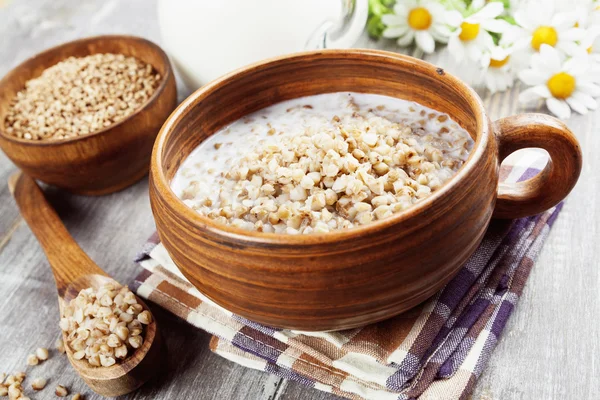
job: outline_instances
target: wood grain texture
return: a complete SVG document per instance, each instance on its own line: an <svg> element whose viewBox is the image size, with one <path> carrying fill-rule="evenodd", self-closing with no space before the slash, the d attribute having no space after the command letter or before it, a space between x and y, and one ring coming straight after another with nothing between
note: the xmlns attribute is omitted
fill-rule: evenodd
<svg viewBox="0 0 600 400"><path fill-rule="evenodd" d="M151 203L161 241L183 273L201 292L226 309L266 325L309 331L349 329L392 317L424 301L440 289L453 277L479 244L490 221L498 189L498 139L503 158L518 148L532 146L548 149L553 161L541 176L521 184L502 186L502 217L534 215L562 201L577 181L581 167L581 154L574 136L555 119L544 115L528 114L501 120L492 129L481 100L470 88L434 65L395 53L369 50L322 50L281 57L249 66L201 88L183 102L165 123L158 136L152 157L150 188ZM181 163L200 143L223 127L252 112L281 101L324 93L344 91L374 93L416 102L446 113L469 132L475 141L470 157L454 178L431 196L403 212L365 226L323 234L291 235L252 232L219 224L189 208L170 190L169 185Z"/></svg>
<svg viewBox="0 0 600 400"><path fill-rule="evenodd" d="M122 35L105 35L68 42L44 51L30 58L10 71L0 82L0 147L13 162L29 175L45 182L76 193L99 195L120 190L138 181L148 172L149 159L154 140L163 122L175 107L177 99L174 74L166 54L155 44L145 39ZM82 57L98 53L112 53L135 57L153 66L162 78L155 92L142 107L124 119L104 129L82 136L60 140L33 141L12 136L4 132L3 122L17 92L23 89L27 81L40 75L47 68L71 56Z"/></svg>
<svg viewBox="0 0 600 400"><path fill-rule="evenodd" d="M472 398L478 400L572 399L597 399L597 378L600 374L600 324L592 323L600 318L600 270L597 264L600 254L596 239L600 234L600 180L600 161L600 112L583 116L575 115L566 123L579 139L585 161L579 183L569 197L532 272L521 300L507 324L506 331L478 383ZM0 367L7 372L25 370L25 357L40 345L51 347L59 334L55 286L44 255L33 236L20 217L6 185L0 184L0 305ZM238 366L211 353L208 348L209 336L149 303L161 327L169 354L159 378L124 398L137 400L182 398L186 399L331 400L338 397L263 373ZM23 60L48 47L84 36L112 33L135 34L160 43L154 0L14 0L0 11L0 76ZM120 282L130 282L139 270L130 261L154 227L147 195L148 185L145 179L126 190L100 198L86 198L54 190L45 191L71 233L86 252ZM66 384L72 392L84 392L87 400L99 400L72 371L66 358L51 351L51 359L27 371L32 375L51 378L47 388L31 397L43 400L55 399L54 384ZM484 90L479 90L492 120L523 111L516 98L521 89L518 85L513 90L492 96ZM5 182L16 167L0 152L0 182ZM365 36L356 46L399 50L392 41L373 42ZM183 100L190 91L178 82L179 101Z"/></svg>
<svg viewBox="0 0 600 400"><path fill-rule="evenodd" d="M188 279L206 295L225 308L253 320L274 326L303 330L333 330L350 328L389 318L422 302L450 280L478 245L489 222L495 200L498 165L496 144L485 112L477 95L457 80L430 64L397 54L364 50L309 52L253 65L196 91L170 117L159 134L152 158L150 189L151 203L161 241ZM457 178L427 199L405 212L363 227L317 235L284 235L250 232L218 224L192 210L175 197L168 185L182 161L202 141L222 127L256 110L287 99L339 91L365 92L399 97L420 103L449 114L473 135L476 143L471 156Z"/></svg>
<svg viewBox="0 0 600 400"><path fill-rule="evenodd" d="M543 171L534 177L522 182L514 184L500 184L496 206L494 212L494 218L520 218L538 214L554 206L564 199L571 191L579 179L582 167L582 153L577 139L564 123L553 117L541 114L522 114L501 119L495 122L494 131L499 141L499 157L502 161L515 151L526 148L541 148L547 151L550 157Z"/></svg>
<svg viewBox="0 0 600 400"><path fill-rule="evenodd" d="M59 306L61 310L83 290L90 288L97 289L108 283L118 283L95 264L73 239L35 181L20 171L15 173L9 178L8 185L24 219L38 240L47 257L54 276L57 289ZM73 367L91 389L104 396L118 396L129 393L140 387L157 373L157 367L161 362L161 338L155 318L145 327L143 335L144 341L140 347L122 361L109 367L93 367L85 360L77 360L67 341L67 332L62 332L67 356ZM136 296L138 302L144 309L148 310L146 303Z"/></svg>

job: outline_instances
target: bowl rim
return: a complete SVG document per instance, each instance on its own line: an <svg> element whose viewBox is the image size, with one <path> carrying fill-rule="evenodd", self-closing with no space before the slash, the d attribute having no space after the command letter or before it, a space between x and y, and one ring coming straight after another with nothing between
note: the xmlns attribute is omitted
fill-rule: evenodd
<svg viewBox="0 0 600 400"><path fill-rule="evenodd" d="M165 89L174 72L166 52L157 44L147 39L137 36L112 34L110 35L99 35L87 37L59 44L37 53L23 61L6 73L0 80L0 87L2 87L5 80L7 80L20 69L33 62L42 56L56 52L66 47L89 42L105 41L124 40L141 43L157 50L160 57L161 63L165 68L165 73L161 75L161 79L160 83L151 97L146 100L137 110L123 119L99 130L90 133L85 135L55 140L38 140L24 139L4 133L5 123L4 119L0 120L0 137L16 144L30 146L54 146L87 140L91 140L97 136L108 133L115 128L128 122L157 101L161 94ZM48 68L57 64L53 64L44 68ZM63 60L69 57L71 56L66 56Z"/></svg>
<svg viewBox="0 0 600 400"><path fill-rule="evenodd" d="M419 216L426 210L436 204L464 178L473 172L486 150L490 137L491 124L481 99L474 90L461 80L442 69L428 62L405 55L382 50L360 49L327 49L304 51L266 59L235 70L216 79L195 91L180 104L166 120L157 136L151 157L150 176L151 203L154 203L152 192L156 191L173 212L178 214L201 230L208 232L214 237L225 237L229 240L253 245L268 246L311 246L343 241L365 235L371 235L377 232ZM470 111L475 114L477 138L467 160L452 178L430 196L403 211L386 218L356 227L322 233L301 234L295 235L252 231L218 223L198 213L186 205L171 189L167 181L164 169L161 161L165 144L181 120L205 97L225 83L235 80L238 75L252 72L265 66L281 62L288 62L301 59L306 56L341 56L358 58L362 56L377 57L399 63L421 67L421 71L444 76L462 92L470 106Z"/></svg>

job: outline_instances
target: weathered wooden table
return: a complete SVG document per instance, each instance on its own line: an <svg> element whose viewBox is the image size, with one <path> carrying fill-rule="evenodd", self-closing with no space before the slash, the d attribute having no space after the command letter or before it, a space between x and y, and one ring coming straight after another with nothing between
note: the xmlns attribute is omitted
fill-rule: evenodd
<svg viewBox="0 0 600 400"><path fill-rule="evenodd" d="M575 115L567 123L580 139L584 154L584 168L581 178L554 227L527 285L525 292L474 393L475 399L597 399L600 393L600 214L600 111L584 116ZM26 355L39 346L52 347L59 334L55 286L44 255L20 216L5 183L16 167L0 153L0 372L14 372L25 369ZM50 46L84 36L106 33L130 33L160 42L154 0L0 0L0 76L28 57ZM128 397L135 399L330 399L334 397L264 373L240 367L211 353L208 348L209 335L154 307L169 349L168 364L158 379ZM125 191L100 198L81 197L49 189L48 194L73 236L99 265L121 282L131 282L140 269L130 261L154 228L147 195L148 185L145 179ZM65 357L54 356L49 361L28 370L29 375L50 377L49 385L63 384L75 391L85 391L87 399L97 398L71 370ZM493 119L519 112L514 91L491 96L486 92L481 92ZM37 399L54 398L53 390L48 389L32 397ZM382 47L364 37L359 45L366 47ZM180 100L189 95L189 89L179 86Z"/></svg>

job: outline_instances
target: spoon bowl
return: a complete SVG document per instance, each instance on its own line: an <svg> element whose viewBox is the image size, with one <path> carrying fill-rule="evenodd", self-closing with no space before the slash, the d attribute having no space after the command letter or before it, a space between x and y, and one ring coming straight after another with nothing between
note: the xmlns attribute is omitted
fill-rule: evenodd
<svg viewBox="0 0 600 400"><path fill-rule="evenodd" d="M33 179L21 172L17 172L9 178L8 186L20 210L23 217L41 245L47 257L54 275L58 293L59 306L62 316L64 307L85 288L97 288L109 282L118 283L91 260L72 238L37 184ZM67 334L63 331L63 339L67 356L72 366L92 390L103 396L111 397L126 394L138 388L151 378L158 369L161 353L161 338L156 321L153 317L152 322L146 325L143 344L125 359L109 367L93 367L85 360L75 360L72 349L67 345ZM146 310L150 309L137 295L136 300Z"/></svg>
<svg viewBox="0 0 600 400"><path fill-rule="evenodd" d="M90 388L101 395L111 397L126 394L142 386L153 373L160 361L160 335L157 330L157 325L154 319L146 328L142 345L125 359L109 367L93 367L85 360L77 360L72 349L67 344L67 333L63 331L62 334L65 345L65 351L70 363ZM110 282L117 283L113 279L102 275L91 275L82 278L66 288L65 295L61 302L61 314L63 306L76 297L81 290L91 287L96 288ZM150 310L145 303L136 295L137 302L142 305L145 310Z"/></svg>

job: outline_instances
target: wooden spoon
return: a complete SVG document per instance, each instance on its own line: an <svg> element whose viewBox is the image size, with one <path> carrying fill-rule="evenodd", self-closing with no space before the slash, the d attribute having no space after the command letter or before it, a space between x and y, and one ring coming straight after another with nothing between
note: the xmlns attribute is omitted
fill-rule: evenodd
<svg viewBox="0 0 600 400"><path fill-rule="evenodd" d="M63 307L82 290L90 287L97 288L106 283L115 281L92 261L73 239L52 207L47 201L41 189L33 179L19 171L10 177L8 183L9 189L14 197L23 217L38 240L48 258L55 280L58 292L61 315ZM110 397L126 394L138 388L156 372L160 363L160 336L154 317L152 322L146 326L143 344L124 360L109 367L93 367L85 360L76 360L69 346L65 346L68 359L74 368L92 390L101 395ZM140 299L136 298L145 310L149 307ZM63 331L63 339L66 344L66 335Z"/></svg>

